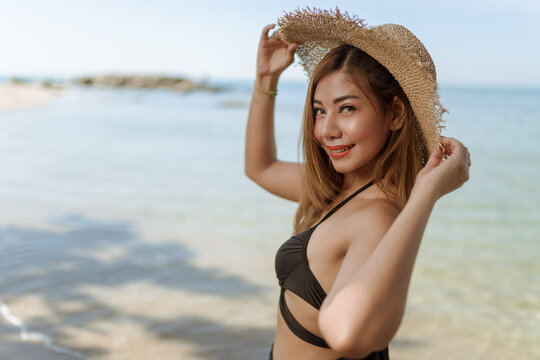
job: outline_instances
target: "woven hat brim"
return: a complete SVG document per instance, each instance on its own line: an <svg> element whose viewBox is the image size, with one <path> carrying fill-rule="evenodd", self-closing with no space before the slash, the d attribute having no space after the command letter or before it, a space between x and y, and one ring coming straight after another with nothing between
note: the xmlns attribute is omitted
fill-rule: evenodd
<svg viewBox="0 0 540 360"><path fill-rule="evenodd" d="M309 77L318 64L329 51L344 44L352 45L366 52L386 68L398 82L408 98L421 131L421 139L429 155L439 143L441 130L445 127L442 115L446 110L440 105L435 69L431 57L421 42L407 29L399 25L387 24L372 28L367 26L361 19L349 16L346 12L342 13L339 9L333 10L308 9L302 10L298 9L286 14L278 20L280 36L284 41L300 43L296 51L301 63ZM397 38L405 41L398 42Z"/></svg>

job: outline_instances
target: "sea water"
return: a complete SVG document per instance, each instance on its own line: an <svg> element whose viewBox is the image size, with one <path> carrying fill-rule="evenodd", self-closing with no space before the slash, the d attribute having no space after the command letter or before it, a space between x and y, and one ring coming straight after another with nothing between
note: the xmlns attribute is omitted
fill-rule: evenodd
<svg viewBox="0 0 540 360"><path fill-rule="evenodd" d="M180 358L178 343L188 350L181 358L204 359L251 358L265 354L272 339L278 288L273 272L273 257L278 247L291 233L295 204L266 193L246 178L243 169L245 127L252 82L223 82L224 91L216 93L197 92L181 94L163 90L95 89L69 86L58 99L41 107L0 113L0 258L0 299L34 331L40 331L63 346L93 359L138 358L127 350L142 338L149 354L160 354L161 358ZM442 198L434 209L418 256L408 301L407 317L430 321L493 348L484 352L486 359L495 357L499 345L524 349L525 356L540 357L540 186L538 182L540 175L540 90L442 87L440 100L447 109L445 135L461 140L471 152L470 179L462 188ZM298 140L307 83L281 83L276 108L276 141L280 160L299 161Z"/></svg>

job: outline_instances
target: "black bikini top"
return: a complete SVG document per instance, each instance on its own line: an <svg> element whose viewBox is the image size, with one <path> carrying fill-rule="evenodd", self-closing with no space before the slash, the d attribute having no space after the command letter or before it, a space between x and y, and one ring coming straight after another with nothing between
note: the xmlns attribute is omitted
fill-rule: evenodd
<svg viewBox="0 0 540 360"><path fill-rule="evenodd" d="M311 235L318 225L324 221L354 197L361 192L373 185L373 181L369 182L337 205L316 224L308 230L293 236L288 240L278 249L275 261L275 268L281 291L279 303L281 313L286 323L292 332L301 339L316 346L328 348L326 341L304 328L293 316L285 302L284 291L288 290L294 293L318 310L327 295L322 287L310 269L307 258L307 245Z"/></svg>

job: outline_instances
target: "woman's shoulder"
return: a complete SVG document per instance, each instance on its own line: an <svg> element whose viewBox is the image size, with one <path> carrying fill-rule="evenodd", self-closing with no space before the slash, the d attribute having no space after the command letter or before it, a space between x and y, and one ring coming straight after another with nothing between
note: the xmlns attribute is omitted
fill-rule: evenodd
<svg viewBox="0 0 540 360"><path fill-rule="evenodd" d="M364 239L368 236L376 238L381 238L390 227L400 213L400 211L394 202L390 201L383 193L378 194L376 193L358 200L351 210L348 217L347 222L353 234L361 234Z"/></svg>
<svg viewBox="0 0 540 360"><path fill-rule="evenodd" d="M385 197L377 197L365 200L361 206L357 207L354 215L357 221L364 223L387 223L391 224L399 214L400 212L396 204Z"/></svg>
<svg viewBox="0 0 540 360"><path fill-rule="evenodd" d="M357 213L363 217L390 217L395 218L400 212L395 202L391 201L383 191L377 186L373 186L358 197L357 204L354 208Z"/></svg>

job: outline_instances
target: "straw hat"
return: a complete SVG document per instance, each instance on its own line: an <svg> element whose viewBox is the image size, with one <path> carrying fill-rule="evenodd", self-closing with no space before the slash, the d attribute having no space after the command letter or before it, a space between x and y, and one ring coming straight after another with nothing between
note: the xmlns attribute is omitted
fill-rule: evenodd
<svg viewBox="0 0 540 360"><path fill-rule="evenodd" d="M345 44L352 45L366 52L386 68L399 83L409 100L420 129L421 133L417 133L421 140L429 155L440 142L440 132L444 127L442 115L446 110L441 106L439 99L435 67L430 55L418 38L403 26L394 24L386 24L374 27L368 27L362 20L355 16L351 17L347 12L341 12L337 7L335 11L308 8L303 10L299 9L286 14L278 20L280 38L289 42L295 42L300 44L296 51L306 72L310 77L317 65L330 50Z"/></svg>

